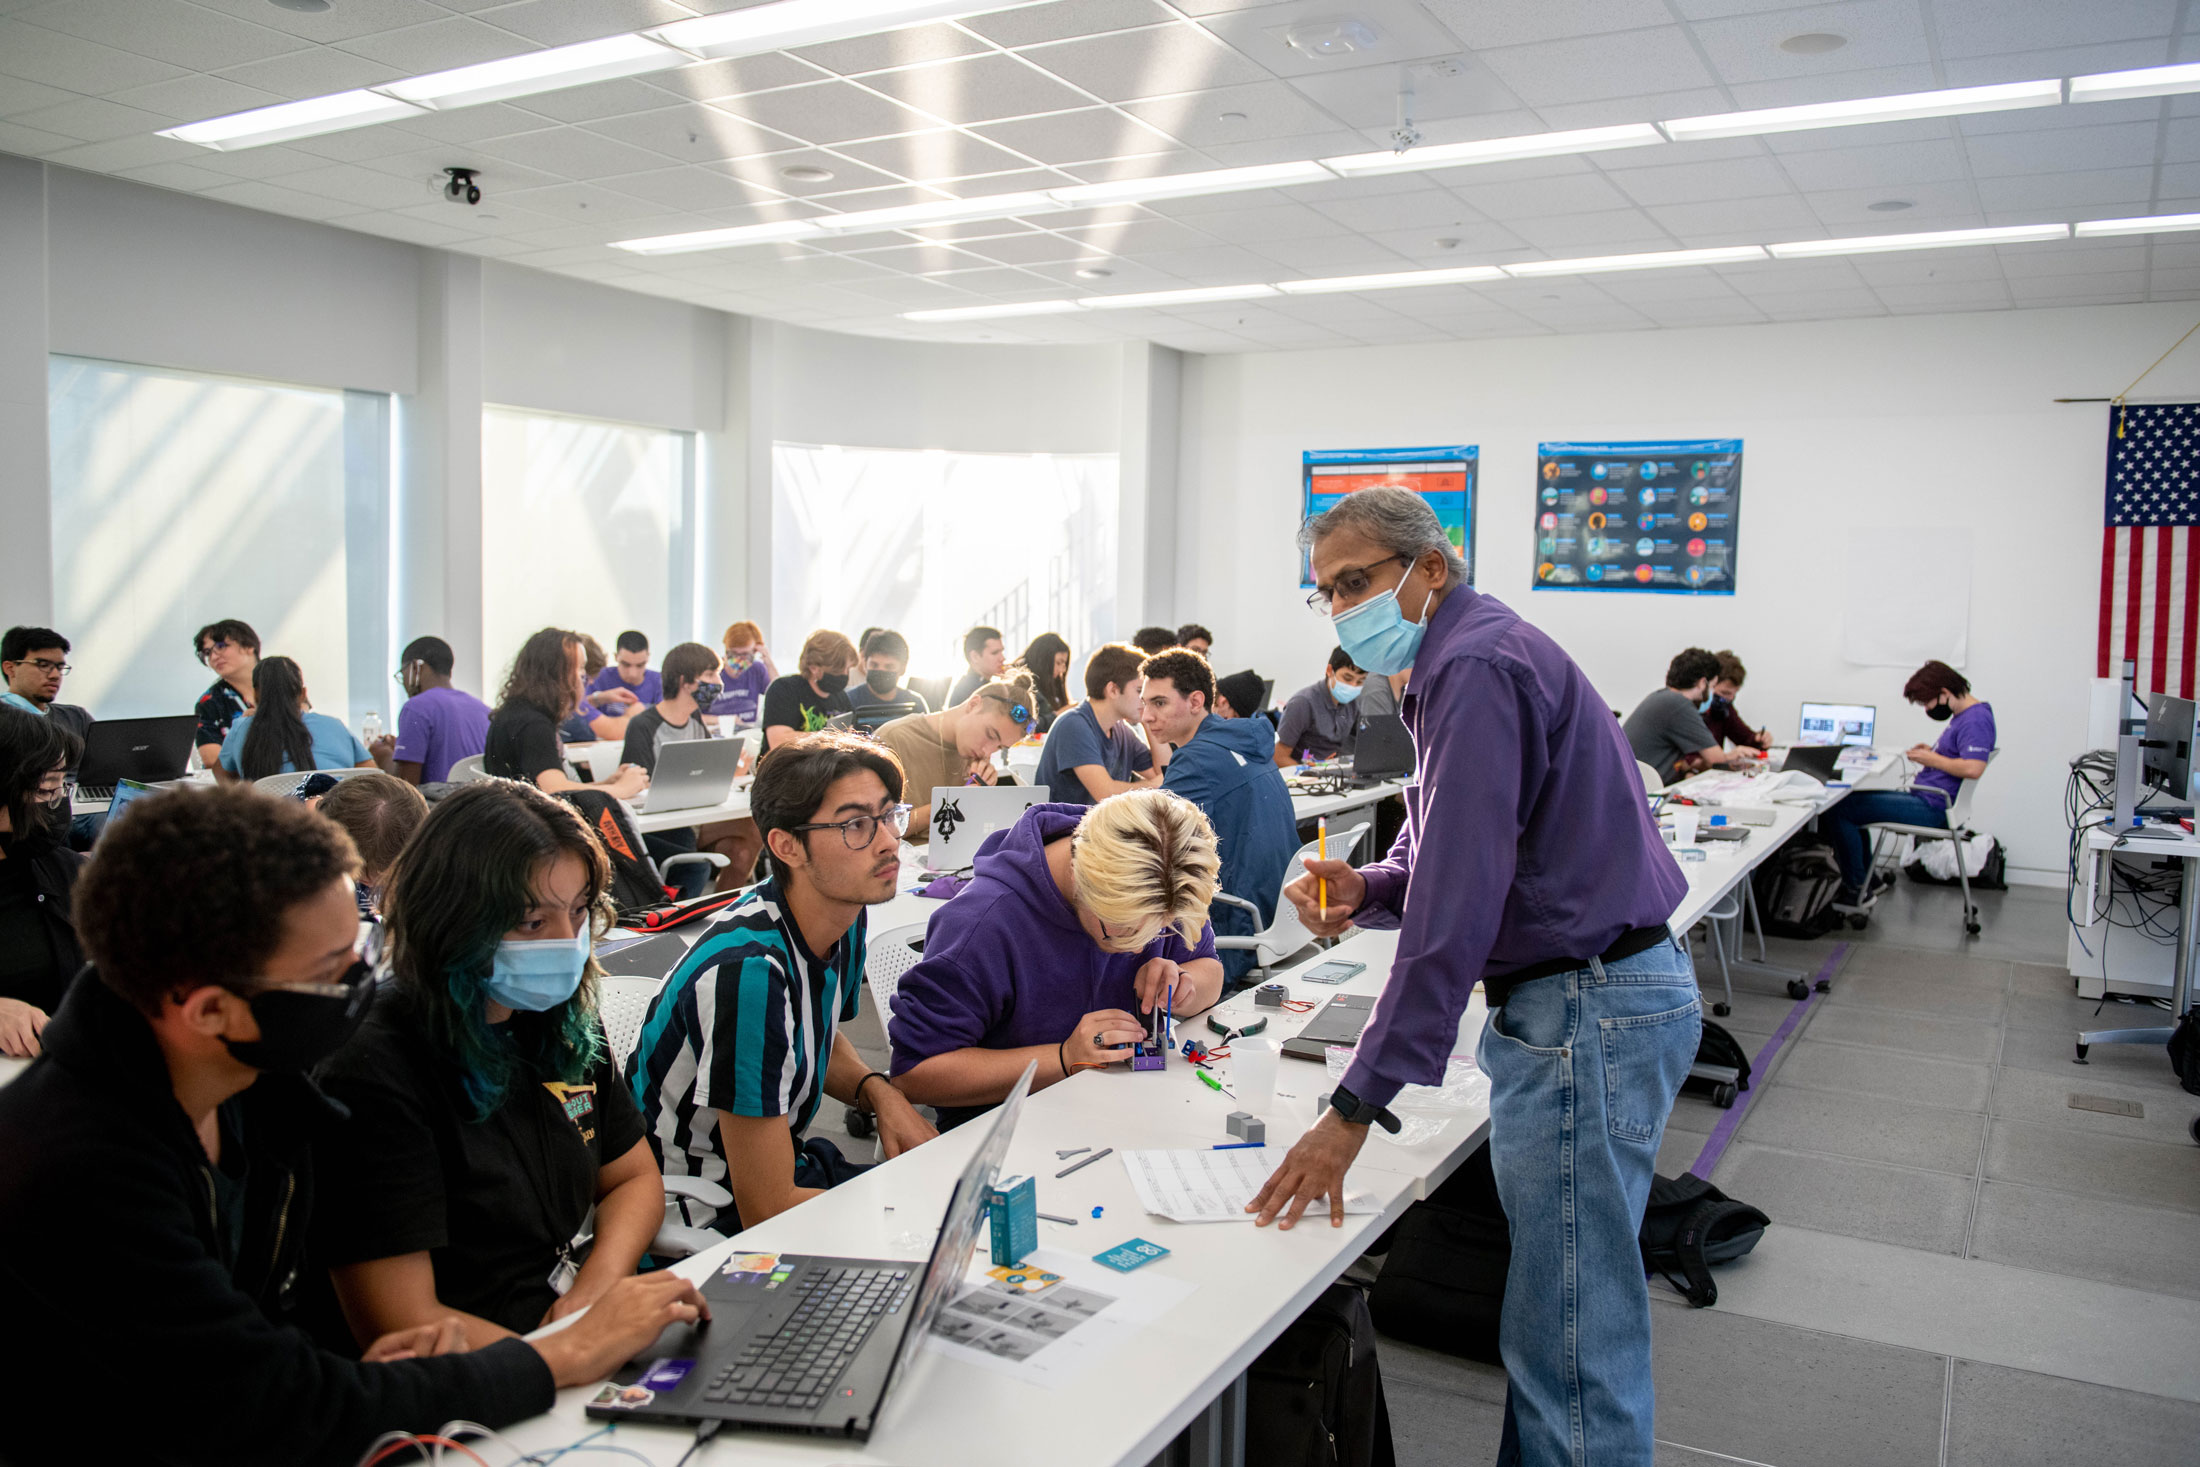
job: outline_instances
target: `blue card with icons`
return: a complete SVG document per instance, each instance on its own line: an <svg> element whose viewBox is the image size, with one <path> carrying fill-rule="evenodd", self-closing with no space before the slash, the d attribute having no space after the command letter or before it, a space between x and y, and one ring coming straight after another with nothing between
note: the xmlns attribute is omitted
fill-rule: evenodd
<svg viewBox="0 0 2200 1467"><path fill-rule="evenodd" d="M1171 1250L1144 1240L1135 1238L1093 1257L1095 1261L1118 1271L1129 1272L1168 1255Z"/></svg>

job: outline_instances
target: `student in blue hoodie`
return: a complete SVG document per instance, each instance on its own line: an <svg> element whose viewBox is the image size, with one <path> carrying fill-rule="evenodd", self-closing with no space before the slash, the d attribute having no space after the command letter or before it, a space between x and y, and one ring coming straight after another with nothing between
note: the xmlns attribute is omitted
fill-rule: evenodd
<svg viewBox="0 0 2200 1467"><path fill-rule="evenodd" d="M1151 741L1173 745L1162 787L1198 805L1215 829L1221 857L1220 892L1255 905L1260 918L1226 902L1213 914L1217 936L1250 936L1272 924L1285 871L1299 844L1290 796L1273 758L1276 734L1264 718L1227 719L1211 713L1217 689L1211 667L1198 653L1180 646L1146 659L1142 666L1144 726ZM1255 954L1244 949L1219 952L1227 983L1235 985L1255 963Z"/></svg>
<svg viewBox="0 0 2200 1467"><path fill-rule="evenodd" d="M889 1023L894 1083L910 1101L939 1107L941 1130L959 1124L1005 1098L1028 1063L1037 1062L1036 1089L1059 1082L1079 1069L1125 1061L1166 1005L1179 1020L1213 1006L1225 982L1207 919L1221 867L1213 828L1195 804L1162 790L1136 790L1088 806L1036 805L1012 827L988 837L976 855L972 884L931 916L923 958L899 982Z"/></svg>

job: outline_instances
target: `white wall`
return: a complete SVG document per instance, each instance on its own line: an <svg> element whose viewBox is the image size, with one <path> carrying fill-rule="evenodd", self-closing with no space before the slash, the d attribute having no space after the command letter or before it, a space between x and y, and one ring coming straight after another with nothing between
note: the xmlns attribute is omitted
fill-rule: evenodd
<svg viewBox="0 0 2200 1467"><path fill-rule="evenodd" d="M1187 370L1179 526L1192 553L1180 555L1176 609L1216 630L1220 666L1256 666L1284 691L1313 680L1332 641L1326 623L1302 606L1293 546L1303 450L1461 443L1481 445L1476 582L1549 632L1576 658L1614 709L1630 710L1682 646L1732 647L1751 668L1741 712L1791 735L1803 698L1877 704L1883 744L1907 745L1938 730L1899 698L1905 669L1851 666L1841 658L1841 606L1850 527L1910 537L1937 527L1968 527L1975 546L1967 675L1996 708L2003 752L1977 797L1975 815L2008 844L2012 864L2059 882L2063 866L2062 785L2067 760L2083 748L2096 630L2106 409L2054 404L2056 396L2102 396L2120 389L2190 322L2158 307L2133 306L1536 339L1436 346L1196 358ZM1746 441L1737 594L1714 598L1531 590L1538 441L1701 437ZM2151 397L2200 393L2200 355L2182 355L2148 379Z"/></svg>
<svg viewBox="0 0 2200 1467"><path fill-rule="evenodd" d="M725 423L728 314L494 261L483 265L483 395L491 403L689 431L715 431Z"/></svg>

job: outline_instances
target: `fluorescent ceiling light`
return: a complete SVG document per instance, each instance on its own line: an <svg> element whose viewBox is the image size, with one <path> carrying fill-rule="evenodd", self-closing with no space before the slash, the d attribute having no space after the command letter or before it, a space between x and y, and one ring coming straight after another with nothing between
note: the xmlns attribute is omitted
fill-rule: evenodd
<svg viewBox="0 0 2200 1467"><path fill-rule="evenodd" d="M1331 180L1336 176L1318 162L1308 160L1224 170L1209 170L1146 178L1116 180L1049 190L1050 196L1068 206L1088 206L1215 194Z"/></svg>
<svg viewBox="0 0 2200 1467"><path fill-rule="evenodd" d="M2078 222L2074 227L2076 236L2082 238L2122 236L2200 230L2200 213L2180 214Z"/></svg>
<svg viewBox="0 0 2200 1467"><path fill-rule="evenodd" d="M1065 299L904 312L904 320L940 322L1053 314L1073 312L1081 308L1076 301Z"/></svg>
<svg viewBox="0 0 2200 1467"><path fill-rule="evenodd" d="M694 57L639 35L627 34L508 57L401 80L373 90L425 107L452 109L693 64Z"/></svg>
<svg viewBox="0 0 2200 1467"><path fill-rule="evenodd" d="M1658 125L1675 142L1728 138L1862 124L2010 110L2061 104L2062 81L2053 78L2026 82L1875 97L1771 109L1732 112L1664 121Z"/></svg>
<svg viewBox="0 0 2200 1467"><path fill-rule="evenodd" d="M2002 227L1778 243L1766 247L1773 257L1781 259L1805 258L1976 245L2009 244L2065 239L2069 237L2069 225L2053 224Z"/></svg>
<svg viewBox="0 0 2200 1467"><path fill-rule="evenodd" d="M238 150L333 132L390 120L421 115L420 107L363 89L260 108L161 130L158 135L217 150Z"/></svg>
<svg viewBox="0 0 2200 1467"><path fill-rule="evenodd" d="M1276 289L1291 295L1372 291L1408 287L1431 286L1503 279L1506 272L1494 266L1471 266L1436 270L1395 272L1357 276L1281 281L1276 283Z"/></svg>
<svg viewBox="0 0 2200 1467"><path fill-rule="evenodd" d="M1058 211L1067 207L1045 192L1026 192L965 199L952 199L818 217L812 222L820 229L836 235L877 230L891 230L974 219L1012 218Z"/></svg>
<svg viewBox="0 0 2200 1467"><path fill-rule="evenodd" d="M823 233L814 219L774 221L770 223L611 242L611 247L647 255L675 254L813 237Z"/></svg>
<svg viewBox="0 0 2200 1467"><path fill-rule="evenodd" d="M2152 97L2200 92L2200 62L2079 76L2069 80L2069 100L2074 103Z"/></svg>
<svg viewBox="0 0 2200 1467"><path fill-rule="evenodd" d="M662 43L710 60L765 53L795 46L882 32L927 22L1014 9L1040 0L778 0L772 3L675 22L643 32Z"/></svg>
<svg viewBox="0 0 2200 1467"><path fill-rule="evenodd" d="M1725 264L1762 260L1766 258L1764 249L1755 245L1627 254L1610 256L1525 262L1503 267L1505 275L1525 278L1660 268Z"/></svg>
<svg viewBox="0 0 2200 1467"><path fill-rule="evenodd" d="M1387 151L1320 159L1322 166L1339 175L1352 177L1591 152L1657 144L1666 140L1650 123L1538 134L1417 148L1402 153Z"/></svg>
<svg viewBox="0 0 2200 1467"><path fill-rule="evenodd" d="M1241 285L1116 295L1082 297L1078 302L1082 307L1099 310L1183 305L1240 300L1277 294L1276 288L1266 284Z"/></svg>

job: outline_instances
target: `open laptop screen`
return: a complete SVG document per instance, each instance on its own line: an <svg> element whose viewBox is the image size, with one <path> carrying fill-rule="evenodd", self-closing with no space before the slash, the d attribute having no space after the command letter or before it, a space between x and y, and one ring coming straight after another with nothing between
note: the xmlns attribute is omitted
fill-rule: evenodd
<svg viewBox="0 0 2200 1467"><path fill-rule="evenodd" d="M1849 705L1805 702L1801 706L1799 743L1813 745L1839 744L1870 747L1873 743L1877 709L1871 705Z"/></svg>

